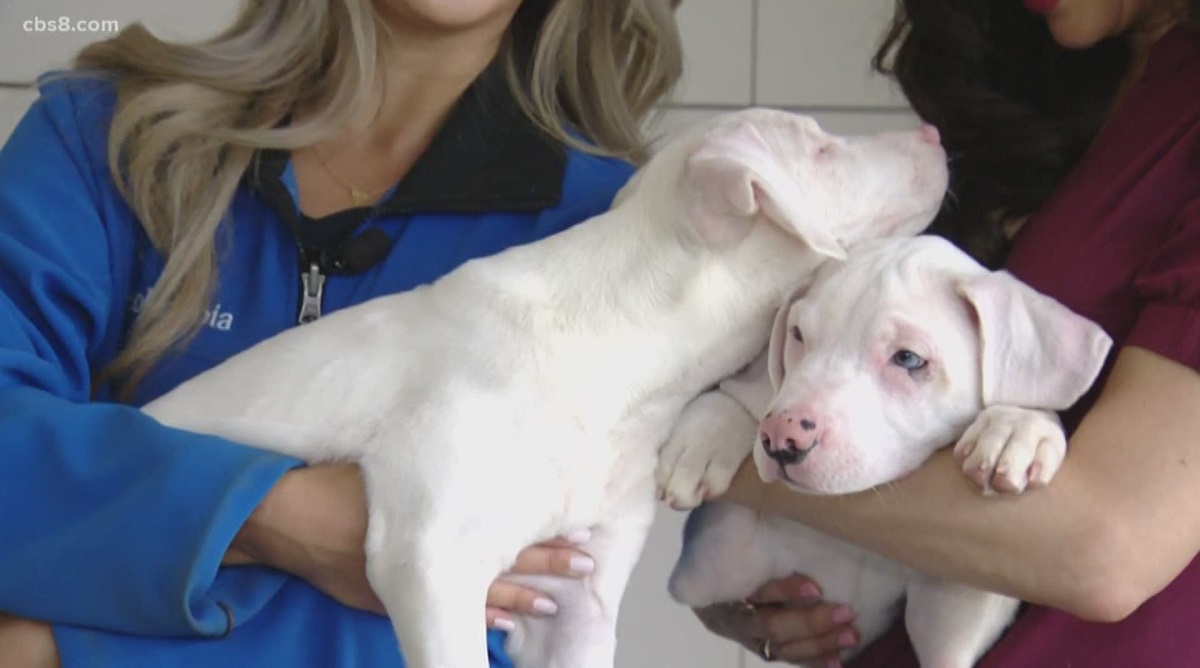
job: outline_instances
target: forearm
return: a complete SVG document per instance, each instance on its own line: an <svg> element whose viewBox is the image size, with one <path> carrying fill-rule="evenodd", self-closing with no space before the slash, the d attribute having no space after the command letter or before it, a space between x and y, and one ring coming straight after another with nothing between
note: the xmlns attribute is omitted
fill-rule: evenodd
<svg viewBox="0 0 1200 668"><path fill-rule="evenodd" d="M51 628L45 624L17 618L0 613L0 668L57 668L60 664L57 650Z"/></svg>
<svg viewBox="0 0 1200 668"><path fill-rule="evenodd" d="M169 430L125 407L98 405L78 406L33 389L12 389L0 394L0 430L8 463L0 477L0 507L15 509L0 516L0 599L0 609L28 618L148 635L219 635L226 630L227 613L220 607L225 600L235 607L259 601L282 581L275 574L217 572L223 554L247 516L283 472L296 464L293 460L214 439Z"/></svg>
<svg viewBox="0 0 1200 668"><path fill-rule="evenodd" d="M1084 616L1104 616L1103 611L1093 610L1092 581L1098 566L1087 560L1094 551L1083 548L1101 541L1108 527L1066 468L1048 489L1030 491L1022 495L985 497L961 472L948 451L937 455L915 473L893 485L858 494L835 497L816 497L793 492L782 485L761 483L751 463L743 466L725 499L795 520L860 545L929 574L1065 609Z"/></svg>

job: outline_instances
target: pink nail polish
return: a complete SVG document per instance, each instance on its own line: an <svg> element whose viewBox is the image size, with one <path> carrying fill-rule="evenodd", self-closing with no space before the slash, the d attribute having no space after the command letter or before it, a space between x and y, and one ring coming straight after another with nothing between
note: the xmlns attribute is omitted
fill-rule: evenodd
<svg viewBox="0 0 1200 668"><path fill-rule="evenodd" d="M573 531L567 534L565 538L571 545L579 545L587 542L591 539L592 533L590 529L586 528L582 528Z"/></svg>
<svg viewBox="0 0 1200 668"><path fill-rule="evenodd" d="M847 630L840 633L838 637L838 645L843 648L847 648L855 646L858 643L853 632Z"/></svg>
<svg viewBox="0 0 1200 668"><path fill-rule="evenodd" d="M515 630L515 624L511 619L503 618L496 618L493 622L493 628L507 632L511 632Z"/></svg>
<svg viewBox="0 0 1200 668"><path fill-rule="evenodd" d="M536 612L546 616L551 616L556 614L558 610L558 605L553 601L549 599L539 597L533 601L533 608Z"/></svg>
<svg viewBox="0 0 1200 668"><path fill-rule="evenodd" d="M800 596L805 599L819 599L821 596L821 591L814 583L804 583L799 589Z"/></svg>
<svg viewBox="0 0 1200 668"><path fill-rule="evenodd" d="M569 565L571 572L577 575L586 575L595 571L596 564L592 558L584 556L575 556L570 559Z"/></svg>
<svg viewBox="0 0 1200 668"><path fill-rule="evenodd" d="M833 610L831 616L832 621L837 624L843 624L848 623L853 620L855 616L853 610L847 606L839 606Z"/></svg>

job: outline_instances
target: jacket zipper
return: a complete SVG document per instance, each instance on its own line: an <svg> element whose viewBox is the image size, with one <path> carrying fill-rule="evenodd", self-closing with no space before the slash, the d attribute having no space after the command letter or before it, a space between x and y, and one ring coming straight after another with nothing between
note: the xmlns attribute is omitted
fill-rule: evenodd
<svg viewBox="0 0 1200 668"><path fill-rule="evenodd" d="M302 287L301 302L297 323L302 325L319 319L322 315L324 288L327 277L319 257L309 256L313 258L307 262L307 270L301 270L301 283ZM302 256L301 266L304 267L304 260Z"/></svg>
<svg viewBox="0 0 1200 668"><path fill-rule="evenodd" d="M347 243L361 233L374 221L375 214L368 214L338 245L331 254L322 250L305 248L296 233L296 241L300 251L299 256L301 287L301 301L297 321L300 326L322 318L325 283L332 272L327 267L327 257L340 257ZM342 269L341 260L334 260L332 270L337 271Z"/></svg>

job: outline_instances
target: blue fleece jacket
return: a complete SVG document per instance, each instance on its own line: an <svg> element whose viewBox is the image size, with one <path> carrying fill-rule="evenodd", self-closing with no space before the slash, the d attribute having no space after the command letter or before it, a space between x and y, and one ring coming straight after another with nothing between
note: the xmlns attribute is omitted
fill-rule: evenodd
<svg viewBox="0 0 1200 668"><path fill-rule="evenodd" d="M113 403L108 387L92 388L92 376L117 354L131 321L163 266L110 178L104 152L115 99L111 84L94 80L45 82L41 95L0 152L0 494L0 611L52 622L64 667L278 666L323 668L403 666L388 620L344 607L296 578L264 567L221 567L220 561L236 531L280 476L302 462L269 452L161 426L130 406ZM420 190L406 205L379 212L363 226L380 229L393 244L384 257L361 274L329 276L322 299L326 312L432 281L465 261L550 235L604 210L633 169L625 163L562 149L555 200L531 208L528 201L490 210L447 203L423 208ZM195 374L296 323L301 281L296 238L260 191L246 181L238 191L220 241L220 282L199 334L183 351L160 362L141 386L134 403L145 403ZM447 162L425 175L453 170L455 152L443 146L430 160ZM494 667L506 665L500 633L489 635ZM280 175L296 205L289 167ZM519 156L507 166L520 175ZM463 166L465 175L488 166Z"/></svg>

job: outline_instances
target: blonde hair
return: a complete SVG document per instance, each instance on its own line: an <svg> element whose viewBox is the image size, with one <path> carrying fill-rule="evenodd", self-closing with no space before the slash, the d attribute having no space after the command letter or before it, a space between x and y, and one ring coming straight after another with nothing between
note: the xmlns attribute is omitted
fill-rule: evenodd
<svg viewBox="0 0 1200 668"><path fill-rule="evenodd" d="M199 315L208 307L216 277L216 236L241 180L259 149L297 149L328 138L369 94L388 34L370 0L247 0L232 27L199 45L161 41L140 25L132 25L113 38L84 48L75 61L75 72L112 77L116 82L117 102L108 142L109 166L115 182L166 265L134 322L123 350L100 374L99 380L119 380L126 398L158 359L200 329ZM499 52L510 88L530 119L564 144L581 146L569 133L576 131L593 143L585 149L641 162L647 150L641 128L652 107L672 89L682 70L682 55L671 9L666 0L523 0ZM304 119L288 126L280 123L296 109L305 109Z"/></svg>

